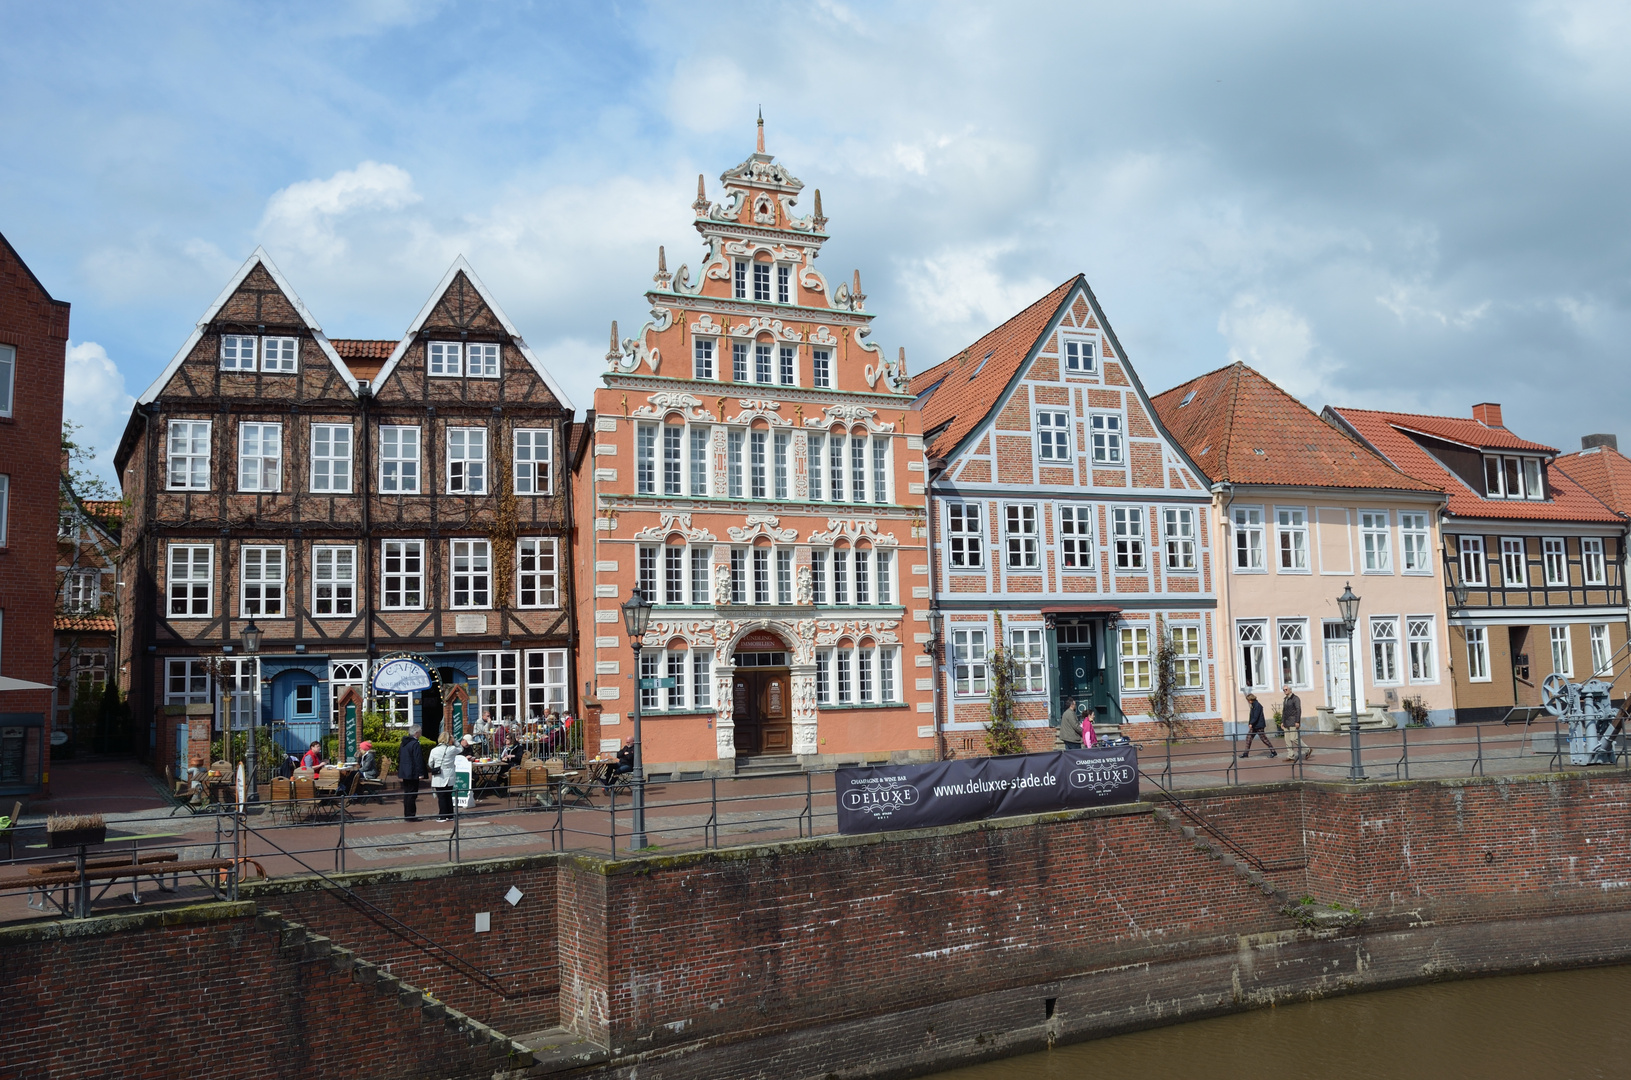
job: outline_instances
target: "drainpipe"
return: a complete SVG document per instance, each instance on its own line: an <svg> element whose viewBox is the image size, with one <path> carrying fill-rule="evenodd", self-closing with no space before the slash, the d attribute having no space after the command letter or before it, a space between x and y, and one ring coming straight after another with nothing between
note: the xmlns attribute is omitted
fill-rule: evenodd
<svg viewBox="0 0 1631 1080"><path fill-rule="evenodd" d="M365 588L357 590L364 599L363 612L365 631L365 674L366 699L369 710L373 709L372 673L370 669L375 651L373 618L375 605L374 578L374 539L371 533L371 511L372 487L370 409L373 394L371 380L359 380L358 393L360 416L361 467L358 488L361 499L360 522L362 537Z"/></svg>
<svg viewBox="0 0 1631 1080"><path fill-rule="evenodd" d="M925 461L927 482L925 486L925 516L927 527L926 535L930 590L932 665L931 705L935 732L937 761L946 760L945 730L940 707L940 688L942 669L942 632L932 616L938 605L934 524L937 511L933 487L935 482L944 472L947 463L943 458L933 462Z"/></svg>

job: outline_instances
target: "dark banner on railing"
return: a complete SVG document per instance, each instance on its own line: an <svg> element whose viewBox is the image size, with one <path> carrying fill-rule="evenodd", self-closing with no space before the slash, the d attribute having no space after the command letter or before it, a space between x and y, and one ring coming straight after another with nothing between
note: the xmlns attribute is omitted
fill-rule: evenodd
<svg viewBox="0 0 1631 1080"><path fill-rule="evenodd" d="M945 761L931 764L837 769L835 776L839 832L849 834L938 826L980 819L1135 802L1139 794L1136 747L1125 747Z"/></svg>

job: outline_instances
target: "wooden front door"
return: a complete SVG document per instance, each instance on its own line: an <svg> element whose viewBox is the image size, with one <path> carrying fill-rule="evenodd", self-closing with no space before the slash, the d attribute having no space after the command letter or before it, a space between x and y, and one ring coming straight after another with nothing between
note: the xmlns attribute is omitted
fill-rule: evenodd
<svg viewBox="0 0 1631 1080"><path fill-rule="evenodd" d="M790 675L786 670L746 670L737 670L733 677L733 716L736 750L739 755L773 754L782 755L791 753L791 698Z"/></svg>

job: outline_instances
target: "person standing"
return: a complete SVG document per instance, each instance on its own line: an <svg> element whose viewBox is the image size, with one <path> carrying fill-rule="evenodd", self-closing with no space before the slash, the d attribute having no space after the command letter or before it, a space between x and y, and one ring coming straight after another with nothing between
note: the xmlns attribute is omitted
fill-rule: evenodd
<svg viewBox="0 0 1631 1080"><path fill-rule="evenodd" d="M1250 705L1249 718L1249 731L1246 746L1239 756L1246 759L1249 755L1254 739L1260 739L1271 758L1278 756L1266 734L1266 719L1263 707L1255 694L1248 694L1246 698Z"/></svg>
<svg viewBox="0 0 1631 1080"><path fill-rule="evenodd" d="M420 742L421 728L416 725L409 729L407 736L402 741L399 753L398 771L403 793L405 821L417 821L417 799L421 780L427 773L424 751Z"/></svg>
<svg viewBox="0 0 1631 1080"><path fill-rule="evenodd" d="M1288 762L1293 763L1311 758L1312 752L1303 740L1300 731L1302 716L1302 707L1300 699L1288 685L1284 691L1281 720L1288 748Z"/></svg>
<svg viewBox="0 0 1631 1080"><path fill-rule="evenodd" d="M439 822L451 820L453 813L453 785L457 769L456 762L459 755L459 747L455 745L450 730L443 729L438 745L430 753L428 763L432 788L437 800Z"/></svg>
<svg viewBox="0 0 1631 1080"><path fill-rule="evenodd" d="M1078 750L1082 748L1083 732L1076 701L1072 698L1067 698L1060 716L1059 737L1066 750Z"/></svg>

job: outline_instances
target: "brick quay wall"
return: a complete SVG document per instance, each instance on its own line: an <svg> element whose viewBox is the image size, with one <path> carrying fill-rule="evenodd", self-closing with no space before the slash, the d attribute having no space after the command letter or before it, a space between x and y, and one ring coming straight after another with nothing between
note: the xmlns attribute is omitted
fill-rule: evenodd
<svg viewBox="0 0 1631 1080"><path fill-rule="evenodd" d="M310 1040L310 1008L286 998L318 988L325 1039L356 1041L407 1071L235 1068L235 1076L464 1075L495 1049L479 1043L488 1024L511 1037L557 1025L604 1048L595 1075L690 1078L906 1075L1083 1038L1285 1001L1452 977L1631 961L1631 854L1626 848L1631 778L1604 774L1354 785L1294 783L1184 794L1184 804L1266 868L1266 874L1218 857L1216 838L1156 797L1156 802L892 834L840 837L618 861L563 855L346 875L363 906L300 879L248 884L242 893L267 919L292 922L430 996L432 1006L407 993L409 1014L380 1020L378 992L346 991L344 970L288 974L291 953L248 932L178 948L169 929L156 924L124 929L117 957L75 952L102 938L79 935L65 922L51 943L0 941L0 977L19 990L18 1015L46 1017L69 1006L88 971L117 969L120 984L193 985L198 1017L187 1019L184 996L165 1003L181 1030L197 1029L216 1009L264 1004L266 1020L233 1036L242 1040ZM436 1035L423 1016L433 1006L472 1018L447 1045L474 1058L413 1066L411 1048ZM482 976L462 974L392 920L430 937ZM146 1006L102 996L99 1025ZM241 948L257 959L256 978L234 982ZM43 1067L20 1076L92 1075ZM486 912L492 931L475 934L475 915ZM524 894L513 908L503 897L512 884Z"/></svg>

